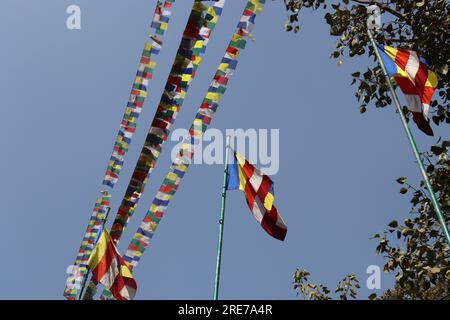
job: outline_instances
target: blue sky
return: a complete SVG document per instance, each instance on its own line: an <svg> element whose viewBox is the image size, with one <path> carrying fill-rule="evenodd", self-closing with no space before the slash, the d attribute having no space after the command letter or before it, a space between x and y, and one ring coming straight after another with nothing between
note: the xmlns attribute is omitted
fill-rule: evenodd
<svg viewBox="0 0 450 320"><path fill-rule="evenodd" d="M408 176L412 182L418 181L418 171L398 117L392 108L377 110L371 105L363 116L353 94L350 73L371 63L365 57L345 61L341 67L328 57L336 41L329 36L322 12L304 12L301 16L302 31L296 35L282 31L287 17L282 1L267 1L265 10L257 19L254 42L249 42L211 127L223 130L230 128L280 129L280 171L271 178L275 181L275 202L289 229L286 241L282 243L267 236L251 215L240 192L231 192L228 197L223 256L221 298L226 299L297 299L290 283L296 267L307 268L312 274L312 280L333 287L346 273L356 272L361 282L360 298L365 298L373 292L365 287L368 265L383 265L383 259L375 254L375 242L368 238L381 231L390 220L407 218L409 210L408 198L399 194L398 176ZM73 262L99 189L135 73L141 51L149 31L155 0L114 1L58 0L27 1L21 0L3 0L0 4L0 24L2 47L0 54L1 137L0 192L2 199L0 245L3 258L0 270L4 276L0 298L45 299L62 299L67 267ZM136 272L138 287L137 299L208 299L212 298L223 165L192 165ZM193 1L180 0L173 6L173 15L146 103L119 182L113 193L112 212L116 210L129 180L167 76ZM175 128L188 128L205 92L246 2L229 0L214 34L204 60L176 122ZM170 151L176 142L167 142L144 195L120 245L123 252L147 209L170 164ZM65 26L67 6L77 4L82 9L82 29L70 31ZM423 151L435 141L413 129ZM392 276L382 274L382 290L392 286Z"/></svg>

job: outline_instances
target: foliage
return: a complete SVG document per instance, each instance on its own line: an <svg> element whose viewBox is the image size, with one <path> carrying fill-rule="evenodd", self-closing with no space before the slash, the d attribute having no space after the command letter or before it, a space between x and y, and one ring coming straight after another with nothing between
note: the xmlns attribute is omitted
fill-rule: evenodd
<svg viewBox="0 0 450 320"><path fill-rule="evenodd" d="M297 294L302 296L304 300L330 300L333 298L329 295L330 291L326 286L321 284L317 285L309 282L310 273L303 269L297 269L293 277L293 287ZM359 282L355 274L345 275L345 278L338 283L334 292L339 294L339 298L342 300L348 300L349 297L355 299L357 295L357 291L360 287Z"/></svg>
<svg viewBox="0 0 450 320"><path fill-rule="evenodd" d="M450 300L450 250L428 195L423 180L419 186L414 186L408 183L406 177L400 177L396 180L401 186L400 193L405 195L411 194L411 201L412 206L409 217L400 223L395 219L388 224L388 230L374 236L378 243L376 252L383 255L386 260L384 271L390 273L395 273L396 279L395 287L386 291L379 299L403 299L407 300L416 299L443 299ZM426 170L437 196L443 212L450 212L450 160L449 155L450 141L443 141L439 144L432 146L429 151L421 155L427 163ZM326 300L331 299L328 288L322 285L311 284L308 282L310 273L304 270L297 269L294 275L294 289L306 299L315 300ZM354 274L343 279L336 288L335 292L341 294L340 298L346 300L348 296L355 298L359 284ZM377 295L371 294L368 299L375 299Z"/></svg>
<svg viewBox="0 0 450 320"><path fill-rule="evenodd" d="M388 230L381 234L377 234L373 237L378 240L377 253L383 255L387 260L383 271L396 273L396 288L385 293L384 298L419 299L450 299L450 248L447 244L445 237L435 213L434 209L425 189L423 181L418 187L411 186L403 176L396 181L402 185L400 193L404 194L411 193L412 197L410 201L412 205L410 216L401 223L396 220L391 221L388 226ZM450 161L447 150L450 146L450 141L443 141L442 143L431 147L431 151L422 155L428 164L426 169L434 190L437 196L443 212L450 212ZM395 238L404 240L405 246L400 247L392 244Z"/></svg>

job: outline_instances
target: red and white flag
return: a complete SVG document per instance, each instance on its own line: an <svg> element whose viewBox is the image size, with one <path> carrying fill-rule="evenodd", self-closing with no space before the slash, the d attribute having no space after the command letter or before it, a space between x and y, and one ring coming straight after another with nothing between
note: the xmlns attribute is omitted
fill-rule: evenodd
<svg viewBox="0 0 450 320"><path fill-rule="evenodd" d="M287 233L287 227L282 218L273 204L274 200L274 194L273 183L271 179L257 168L249 163L246 159L239 154L235 152L235 163L228 165L228 173L227 190L234 190L238 189L244 192L247 204L256 220L268 234L277 239L283 241Z"/></svg>
<svg viewBox="0 0 450 320"><path fill-rule="evenodd" d="M87 263L92 273L92 281L103 284L107 290L109 290L116 300L131 300L134 298L137 288L136 282L133 278L131 273L124 260L118 252L107 231L104 228L94 250Z"/></svg>
<svg viewBox="0 0 450 320"><path fill-rule="evenodd" d="M413 119L419 129L428 135L433 136L433 131L430 125L428 116L431 100L438 83L437 75L428 68L428 64L424 58L414 51L386 46L379 46L379 51L389 76L393 77L404 94L407 102L407 106L413 115Z"/></svg>

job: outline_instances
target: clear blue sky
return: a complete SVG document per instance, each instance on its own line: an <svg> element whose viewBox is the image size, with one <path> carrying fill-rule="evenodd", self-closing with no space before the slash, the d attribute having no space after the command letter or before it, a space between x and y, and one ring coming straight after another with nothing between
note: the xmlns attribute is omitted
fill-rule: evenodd
<svg viewBox="0 0 450 320"><path fill-rule="evenodd" d="M225 232L221 297L225 299L296 299L291 283L296 266L311 271L313 281L322 282L332 288L347 273L355 272L362 282L361 299L373 293L365 287L367 265L382 265L383 260L374 253L375 243L368 238L382 230L391 219L406 219L409 209L408 198L399 194L395 177L408 176L412 182L418 181L418 172L398 118L393 109L377 110L371 105L363 116L353 95L350 73L370 62L365 58L348 60L340 67L328 57L336 41L329 36L322 12L301 14L302 31L296 35L282 31L286 16L282 1L267 1L265 11L258 17L254 34L256 39L241 56L239 66L211 127L223 130L230 128L280 128L280 172L274 176L277 207L290 228L284 244L267 236L251 216L241 193L235 192L229 194ZM0 55L1 136L0 181L2 229L0 236L2 287L0 298L61 299L66 277L65 268L73 262L94 204L128 96L143 45L149 32L155 0L112 1L62 0L1 0L0 5L0 24L2 48ZM222 165L193 165L185 178L145 256L135 271L139 299L208 299L212 297L222 174ZM113 193L113 213L121 200L158 101L193 1L179 0L174 6L172 19L148 98L120 180ZM206 57L176 122L175 128L188 128L244 7L245 1L229 0L211 41ZM168 141L136 213L120 245L123 252L169 167L170 148L175 144ZM82 11L82 31L66 30L66 9L69 4L78 4ZM422 150L435 142L413 128ZM382 289L392 286L392 276L382 275Z"/></svg>

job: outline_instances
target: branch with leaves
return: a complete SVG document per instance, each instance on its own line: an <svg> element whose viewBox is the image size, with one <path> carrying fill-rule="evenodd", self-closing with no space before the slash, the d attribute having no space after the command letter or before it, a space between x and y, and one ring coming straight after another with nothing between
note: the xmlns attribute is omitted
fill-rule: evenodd
<svg viewBox="0 0 450 320"><path fill-rule="evenodd" d="M309 279L310 273L303 269L297 269L293 276L293 288L297 293L297 295L301 295L304 300L331 300L330 291L327 287L322 284L318 284L310 283ZM356 299L357 295L357 291L360 287L359 282L355 274L349 274L344 277L344 279L339 282L336 287L334 293L339 294L339 300L348 300L349 298Z"/></svg>
<svg viewBox="0 0 450 320"><path fill-rule="evenodd" d="M396 181L402 185L400 193L405 195L412 191L410 216L400 223L396 220L391 221L388 226L388 230L381 234L377 234L373 237L378 240L377 253L384 255L387 261L384 267L384 272L396 272L396 287L385 294L387 298L418 299L449 299L450 289L450 247L446 244L445 237L441 229L430 199L424 189L425 187L423 182L417 187L408 184L406 177L400 177ZM450 161L448 153L450 145L450 141L443 141L439 144L432 146L429 151L422 155L429 163L426 169L438 198L443 211L447 213L447 221L450 210ZM404 246L391 244L396 240L403 240Z"/></svg>

